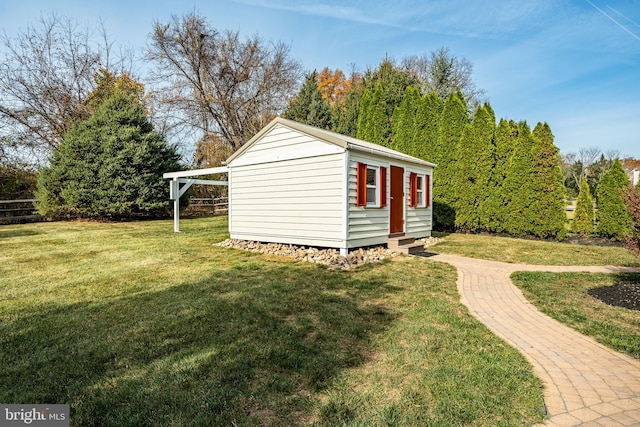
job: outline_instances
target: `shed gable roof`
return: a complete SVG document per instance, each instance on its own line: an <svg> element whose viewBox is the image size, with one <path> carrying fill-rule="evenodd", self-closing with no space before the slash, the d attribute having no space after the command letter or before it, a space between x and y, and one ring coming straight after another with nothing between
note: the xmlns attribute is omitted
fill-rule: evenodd
<svg viewBox="0 0 640 427"><path fill-rule="evenodd" d="M238 158L265 135L271 131L275 126L280 125L285 126L294 130L307 134L327 143L332 144L347 150L352 150L364 152L385 157L389 157L408 162L433 167L437 165L382 146L355 138L322 129L293 121L279 117L274 119L230 157L227 160L227 164Z"/></svg>

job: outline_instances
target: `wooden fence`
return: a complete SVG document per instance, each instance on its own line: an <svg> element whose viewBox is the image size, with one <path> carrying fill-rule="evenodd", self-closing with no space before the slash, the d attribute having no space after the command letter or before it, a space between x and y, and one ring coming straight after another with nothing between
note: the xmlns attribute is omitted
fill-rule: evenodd
<svg viewBox="0 0 640 427"><path fill-rule="evenodd" d="M42 216L37 213L34 206L34 202L38 199L22 199L18 200L0 200L0 223L12 223L32 221L38 221L42 220Z"/></svg>
<svg viewBox="0 0 640 427"><path fill-rule="evenodd" d="M224 214L228 212L228 197L212 198L194 198L190 198L188 207L185 209L184 214L197 216L198 215L213 215Z"/></svg>

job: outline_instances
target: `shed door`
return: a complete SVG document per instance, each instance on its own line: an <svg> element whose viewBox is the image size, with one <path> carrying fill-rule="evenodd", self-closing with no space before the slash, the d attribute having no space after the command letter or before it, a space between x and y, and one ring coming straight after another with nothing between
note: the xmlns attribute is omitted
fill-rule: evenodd
<svg viewBox="0 0 640 427"><path fill-rule="evenodd" d="M403 168L391 165L390 182L390 233L400 233L404 232L404 170Z"/></svg>

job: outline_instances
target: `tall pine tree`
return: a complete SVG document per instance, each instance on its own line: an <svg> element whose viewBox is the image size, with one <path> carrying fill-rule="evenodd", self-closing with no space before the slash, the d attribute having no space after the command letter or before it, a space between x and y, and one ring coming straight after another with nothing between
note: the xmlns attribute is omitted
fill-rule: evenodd
<svg viewBox="0 0 640 427"><path fill-rule="evenodd" d="M352 137L356 137L357 133L359 117L360 104L364 94L365 89L361 81L354 75L351 79L351 85L342 104L338 103L335 104L332 111L332 127L335 132Z"/></svg>
<svg viewBox="0 0 640 427"><path fill-rule="evenodd" d="M611 167L602 177L596 189L597 211L596 216L597 220L596 233L601 236L611 238L615 240L623 240L631 236L633 229L633 221L631 216L627 211L623 196L625 187L629 186L630 182L625 172L619 159L616 159Z"/></svg>
<svg viewBox="0 0 640 427"><path fill-rule="evenodd" d="M566 215L564 211L566 204L566 190L564 186L564 177L560 165L559 150L554 144L554 137L548 124L538 123L532 134L534 144L532 148L532 180L533 190L536 195L531 205L532 225L532 233L537 236L543 238L555 237L561 239L565 234Z"/></svg>
<svg viewBox="0 0 640 427"><path fill-rule="evenodd" d="M391 134L391 128L387 111L387 105L384 96L384 91L381 83L378 83L374 92L365 91L361 104L358 123L358 129L357 138L384 146L389 146L389 142Z"/></svg>
<svg viewBox="0 0 640 427"><path fill-rule="evenodd" d="M391 147L396 150L417 157L419 153L415 143L414 145L414 138L416 134L416 126L421 99L418 88L409 85L406 90L401 104L395 108L392 119L392 143Z"/></svg>
<svg viewBox="0 0 640 427"><path fill-rule="evenodd" d="M503 221L503 231L516 236L523 236L532 233L532 225L533 221L531 207L537 195L532 183L532 167L533 161L532 156L533 140L529 126L526 122L521 122L518 126L517 136L506 176L501 189L501 198L503 202L499 216Z"/></svg>
<svg viewBox="0 0 640 427"><path fill-rule="evenodd" d="M465 127L469 121L467 110L462 93L458 92L450 95L445 103L440 121L438 142L433 152L433 160L438 166L434 173L433 191L434 213L434 221L438 229L451 230L455 227L455 209L457 198L455 180L459 146Z"/></svg>
<svg viewBox="0 0 640 427"><path fill-rule="evenodd" d="M328 101L322 97L321 91L319 90L317 82L317 73L314 71L307 75L298 95L289 102L288 106L283 115L285 118L317 127L325 129L330 129L332 124L332 111Z"/></svg>
<svg viewBox="0 0 640 427"><path fill-rule="evenodd" d="M594 228L595 213L594 211L593 200L588 183L586 178L583 178L581 184L579 193L577 198L572 227L572 231L577 234L584 236L589 236L593 234Z"/></svg>
<svg viewBox="0 0 640 427"><path fill-rule="evenodd" d="M413 140L416 147L416 157L435 163L436 149L439 137L439 129L442 112L444 105L441 99L434 91L423 96L420 101L416 115L414 129L415 133Z"/></svg>
<svg viewBox="0 0 640 427"><path fill-rule="evenodd" d="M490 188L489 183L494 163L494 149L495 115L490 105L486 103L476 110L472 124L467 126L460 144L457 167L456 191L458 195L456 207L456 227L464 230L473 231L487 230L488 226L483 210L484 206L490 195Z"/></svg>
<svg viewBox="0 0 640 427"><path fill-rule="evenodd" d="M509 169L515 143L518 132L518 125L513 121L508 121L502 118L495 130L494 139L494 154L493 165L488 186L489 196L482 208L482 215L488 231L495 232L503 232L506 215L506 205L505 194L502 189Z"/></svg>

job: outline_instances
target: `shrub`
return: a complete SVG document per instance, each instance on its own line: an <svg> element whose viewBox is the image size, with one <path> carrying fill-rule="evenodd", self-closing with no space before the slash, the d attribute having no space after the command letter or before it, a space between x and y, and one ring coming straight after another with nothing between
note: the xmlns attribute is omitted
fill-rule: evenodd
<svg viewBox="0 0 640 427"><path fill-rule="evenodd" d="M625 190L624 195L624 199L628 213L632 216L634 223L632 236L628 241L628 247L640 257L640 188L629 185Z"/></svg>

